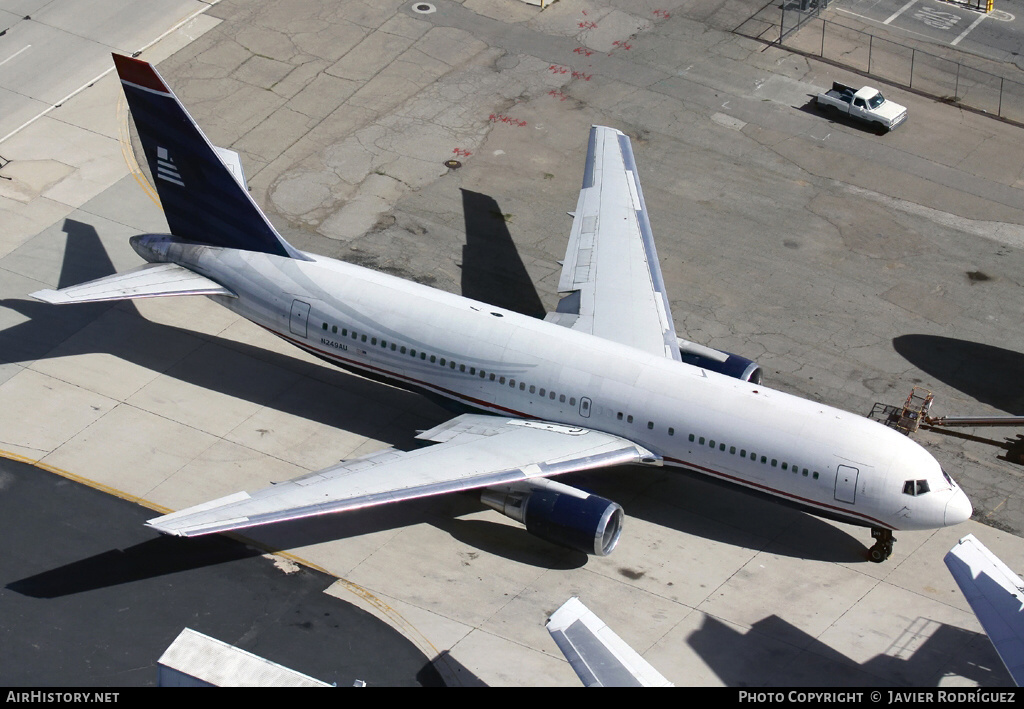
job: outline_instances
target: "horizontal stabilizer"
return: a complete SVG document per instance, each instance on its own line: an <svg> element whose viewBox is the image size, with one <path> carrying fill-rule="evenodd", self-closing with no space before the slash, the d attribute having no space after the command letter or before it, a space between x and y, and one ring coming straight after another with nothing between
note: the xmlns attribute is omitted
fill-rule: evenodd
<svg viewBox="0 0 1024 709"><path fill-rule="evenodd" d="M216 146L212 146L217 154L221 161L242 188L248 190L247 184L239 153L229 149Z"/></svg>
<svg viewBox="0 0 1024 709"><path fill-rule="evenodd" d="M146 264L135 269L58 290L46 289L30 294L36 299L53 304L84 303L154 297L186 295L215 295L236 296L232 292L212 280L179 265L170 263Z"/></svg>

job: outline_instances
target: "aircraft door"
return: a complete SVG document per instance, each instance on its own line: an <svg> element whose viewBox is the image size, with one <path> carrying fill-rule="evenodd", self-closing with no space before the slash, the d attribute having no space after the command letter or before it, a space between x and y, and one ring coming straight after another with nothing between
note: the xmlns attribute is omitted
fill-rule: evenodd
<svg viewBox="0 0 1024 709"><path fill-rule="evenodd" d="M303 338L307 338L307 331L308 317L310 310L310 305L302 301L295 299L292 304L289 324L291 333Z"/></svg>
<svg viewBox="0 0 1024 709"><path fill-rule="evenodd" d="M855 503L857 480L858 480L859 470L850 466L840 465L838 467L834 496L837 501L853 504Z"/></svg>
<svg viewBox="0 0 1024 709"><path fill-rule="evenodd" d="M582 397L580 403L579 412L581 416L585 418L589 418L590 416L592 404L591 399L587 397Z"/></svg>

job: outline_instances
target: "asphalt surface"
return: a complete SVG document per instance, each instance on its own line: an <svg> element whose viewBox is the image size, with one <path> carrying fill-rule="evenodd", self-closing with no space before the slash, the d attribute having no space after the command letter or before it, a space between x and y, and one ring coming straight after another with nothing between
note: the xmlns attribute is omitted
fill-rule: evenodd
<svg viewBox="0 0 1024 709"><path fill-rule="evenodd" d="M223 0L145 51L214 143L240 151L254 199L293 245L538 315L558 303L557 284L591 124L616 126L631 135L677 329L689 339L755 358L766 368L766 385L866 415L874 402L901 403L915 383L937 393L935 413L974 415L1019 411L1024 195L1018 128L887 86L885 95L910 108L910 122L887 136L823 117L812 98L832 81L863 82L864 78L731 32L764 2L561 0L542 12L517 0L439 0L430 15L398 0L283 3ZM464 496L446 496L380 511L249 530L259 549L282 549L331 575L317 588L368 611L409 640L449 684L577 686L577 679L542 627L548 614L576 594L664 675L680 685L1001 685L1010 681L940 558L969 531L1015 568L1022 568L1023 474L1004 454L1000 433L960 437L926 430L916 434L975 503L976 519L952 529L902 534L886 564L867 563L868 533L747 497L693 476L624 468L595 474L586 484L627 509L626 529L613 556L591 559L550 545ZM260 487L391 445L451 416L418 396L328 368L205 299L158 299L82 308L47 308L26 295L138 265L128 237L167 228L134 163L120 87L110 74L0 144L0 258L0 448L169 510ZM161 602L160 582L267 563L267 575L234 594L267 595L229 630L196 629L238 644L289 589L271 584L279 568L257 556L224 561L203 542L186 551L146 533L143 510L116 540L81 519L68 542L47 489L23 498L23 526L0 537L0 549L38 546L37 557L20 553L4 592L37 611L38 624L0 618L19 649L66 623L51 607L102 595L113 610L152 605L176 614L221 601L206 584L180 605ZM333 676L298 665L293 655L324 651L316 642L272 657L322 680ZM94 628L66 645L87 659L106 629ZM232 590L211 615L233 616ZM152 651L154 659L176 633L169 626ZM35 532L32 514L58 524ZM71 45L61 60L74 64L81 53ZM271 657L269 641L253 651Z"/></svg>
<svg viewBox="0 0 1024 709"><path fill-rule="evenodd" d="M428 658L399 633L370 614L324 592L336 578L281 559L222 536L187 541L162 536L142 526L153 513L142 506L23 463L0 459L0 539L6 540L0 559L0 684L12 687L127 687L156 685L158 659L183 629L187 627L317 679L345 687L360 679L370 686L437 686L443 683Z"/></svg>

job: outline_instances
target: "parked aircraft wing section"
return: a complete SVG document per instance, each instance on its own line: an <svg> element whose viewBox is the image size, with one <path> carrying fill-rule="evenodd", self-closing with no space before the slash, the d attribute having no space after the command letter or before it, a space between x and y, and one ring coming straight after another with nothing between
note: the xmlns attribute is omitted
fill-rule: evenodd
<svg viewBox="0 0 1024 709"><path fill-rule="evenodd" d="M945 562L1014 681L1019 687L1024 680L1024 582L1004 563L973 536L969 534L961 539L944 557Z"/></svg>
<svg viewBox="0 0 1024 709"><path fill-rule="evenodd" d="M660 464L660 458L631 441L595 430L545 422L466 414L417 436L437 444L406 452L390 449L339 464L251 494L243 492L148 521L148 525L162 532L182 536L195 536L350 510L457 491L507 484L532 478L628 463Z"/></svg>
<svg viewBox="0 0 1024 709"><path fill-rule="evenodd" d="M673 685L577 598L573 596L549 618L546 628L585 686L615 687L632 686L668 687Z"/></svg>
<svg viewBox="0 0 1024 709"><path fill-rule="evenodd" d="M31 296L47 303L58 304L80 303L180 295L218 295L235 296L232 292L212 280L182 266L172 263L148 263L134 269L58 290L47 289L34 292Z"/></svg>
<svg viewBox="0 0 1024 709"><path fill-rule="evenodd" d="M548 315L547 320L676 360L680 359L675 330L629 138L618 130L594 125L591 129L583 184L579 197L558 290L566 294L555 312Z"/></svg>

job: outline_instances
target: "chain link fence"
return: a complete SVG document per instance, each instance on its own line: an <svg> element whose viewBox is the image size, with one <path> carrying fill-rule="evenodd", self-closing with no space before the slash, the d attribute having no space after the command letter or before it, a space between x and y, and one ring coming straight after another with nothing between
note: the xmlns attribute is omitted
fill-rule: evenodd
<svg viewBox="0 0 1024 709"><path fill-rule="evenodd" d="M1024 84L920 49L839 24L821 17L819 11L828 3L813 3L805 9L805 0L795 0L782 6L768 5L737 28L736 32L807 55L819 57L834 64L908 88L931 97L1024 125Z"/></svg>

